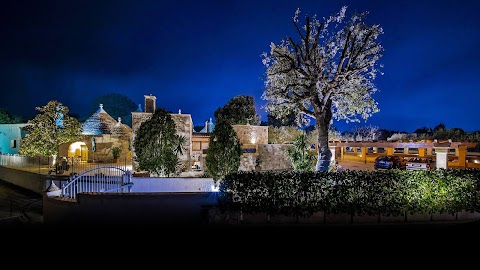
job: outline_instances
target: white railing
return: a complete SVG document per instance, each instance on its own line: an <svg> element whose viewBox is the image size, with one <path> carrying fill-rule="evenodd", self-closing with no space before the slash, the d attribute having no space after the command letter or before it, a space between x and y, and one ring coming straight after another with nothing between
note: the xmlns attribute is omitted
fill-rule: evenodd
<svg viewBox="0 0 480 270"><path fill-rule="evenodd" d="M53 167L53 157L32 157L16 155L8 155L0 154L0 166L4 166L22 170L43 174L53 173L56 175L62 175L67 176L73 174L82 174L86 171L96 167L109 166L119 167L125 170L132 169L132 163L130 159L125 158L121 159L117 162L113 162L113 159L109 158L98 158L90 162L82 161L77 157L72 157L66 158L62 157L58 157Z"/></svg>
<svg viewBox="0 0 480 270"><path fill-rule="evenodd" d="M114 192L116 193L129 192L133 184L130 171L114 166L105 166L99 167L83 172L81 175L75 174L71 175L69 181L62 186L62 197L76 199L77 194L87 192Z"/></svg>

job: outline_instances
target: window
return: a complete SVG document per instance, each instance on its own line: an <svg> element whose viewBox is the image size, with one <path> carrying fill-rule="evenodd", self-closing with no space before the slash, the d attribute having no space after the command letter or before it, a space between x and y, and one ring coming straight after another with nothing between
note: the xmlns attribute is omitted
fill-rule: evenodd
<svg viewBox="0 0 480 270"><path fill-rule="evenodd" d="M12 148L16 148L17 146L16 140L11 140L11 143L10 147Z"/></svg>
<svg viewBox="0 0 480 270"><path fill-rule="evenodd" d="M408 148L408 154L419 154L419 152L418 148Z"/></svg>

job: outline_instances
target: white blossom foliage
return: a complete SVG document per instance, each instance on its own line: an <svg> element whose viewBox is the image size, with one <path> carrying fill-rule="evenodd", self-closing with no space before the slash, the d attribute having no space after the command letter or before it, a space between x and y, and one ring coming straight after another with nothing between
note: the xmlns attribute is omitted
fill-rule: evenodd
<svg viewBox="0 0 480 270"><path fill-rule="evenodd" d="M264 108L274 116L282 117L293 111L297 113L297 125L308 125L311 119L317 119L329 109L333 119L349 122L359 122L359 116L365 120L373 114L379 111L377 103L372 96L377 90L374 81L381 67L378 61L382 57L383 48L377 38L384 32L379 25L368 25L364 20L368 12L352 15L348 21L346 14L347 7L343 6L338 13L321 21L315 16L305 18L305 25L299 25L300 10L298 8L293 18L293 23L301 40L296 42L290 37L284 39L278 44L270 43L270 53L264 52L262 56L262 62L266 68L265 90L261 98L268 101Z"/></svg>

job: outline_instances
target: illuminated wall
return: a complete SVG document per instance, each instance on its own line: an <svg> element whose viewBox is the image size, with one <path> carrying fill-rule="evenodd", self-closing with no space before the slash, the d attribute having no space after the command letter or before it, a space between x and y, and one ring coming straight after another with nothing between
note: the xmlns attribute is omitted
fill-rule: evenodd
<svg viewBox="0 0 480 270"><path fill-rule="evenodd" d="M25 136L25 132L21 129L29 124L21 123L23 124L0 124L0 152L3 154L18 154L19 148L21 143L21 139Z"/></svg>
<svg viewBox="0 0 480 270"><path fill-rule="evenodd" d="M260 144L268 144L268 126L245 125L232 125L232 127L235 131L240 141L240 143L244 145L249 144L259 145Z"/></svg>

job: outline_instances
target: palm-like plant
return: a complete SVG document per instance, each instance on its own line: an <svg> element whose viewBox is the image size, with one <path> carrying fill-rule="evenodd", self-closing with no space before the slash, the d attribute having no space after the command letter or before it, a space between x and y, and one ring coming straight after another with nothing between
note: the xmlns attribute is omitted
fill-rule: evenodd
<svg viewBox="0 0 480 270"><path fill-rule="evenodd" d="M314 166L313 161L315 160L315 156L309 150L309 144L307 136L305 133L303 133L296 136L291 147L287 148L286 153L292 162L292 166L295 171L314 171Z"/></svg>

